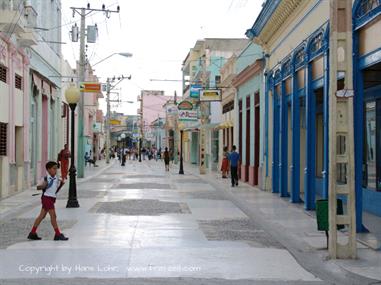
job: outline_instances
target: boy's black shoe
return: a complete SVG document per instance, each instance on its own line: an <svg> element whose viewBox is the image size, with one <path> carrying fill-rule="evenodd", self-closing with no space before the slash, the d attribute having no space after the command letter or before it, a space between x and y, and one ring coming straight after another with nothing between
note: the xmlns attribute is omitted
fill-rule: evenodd
<svg viewBox="0 0 381 285"><path fill-rule="evenodd" d="M37 234L38 233L34 233L30 232L27 238L30 240L41 240L41 236L40 238Z"/></svg>
<svg viewBox="0 0 381 285"><path fill-rule="evenodd" d="M65 237L62 233L59 235L55 235L54 238L55 241L65 241L69 239L70 238Z"/></svg>
<svg viewBox="0 0 381 285"><path fill-rule="evenodd" d="M238 186L238 182L236 182L236 186Z"/></svg>

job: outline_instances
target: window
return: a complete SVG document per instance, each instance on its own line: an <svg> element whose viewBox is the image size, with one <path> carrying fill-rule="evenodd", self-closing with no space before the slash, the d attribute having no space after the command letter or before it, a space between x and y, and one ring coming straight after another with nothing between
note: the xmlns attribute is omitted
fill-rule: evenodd
<svg viewBox="0 0 381 285"><path fill-rule="evenodd" d="M7 83L7 68L5 66L1 65L0 66L0 81L5 82L3 83Z"/></svg>
<svg viewBox="0 0 381 285"><path fill-rule="evenodd" d="M215 78L215 84L218 85L221 83L221 76L220 75L216 75Z"/></svg>
<svg viewBox="0 0 381 285"><path fill-rule="evenodd" d="M364 149L363 186L367 188L372 190L381 191L381 177L380 146L381 146L379 138L381 138L380 128L378 127L381 122L381 100L377 100L375 101L367 102L365 106L364 113L365 111L364 118Z"/></svg>
<svg viewBox="0 0 381 285"><path fill-rule="evenodd" d="M303 65L305 61L305 48L303 47L299 49L295 54L295 64L296 68L297 68Z"/></svg>
<svg viewBox="0 0 381 285"><path fill-rule="evenodd" d="M360 18L364 16L381 4L381 2L378 1L380 0L362 0L360 4L357 9L356 13L355 13L357 18Z"/></svg>
<svg viewBox="0 0 381 285"><path fill-rule="evenodd" d="M314 55L318 53L319 53L323 46L323 34L322 32L318 34L312 39L310 48L310 52Z"/></svg>
<svg viewBox="0 0 381 285"><path fill-rule="evenodd" d="M15 88L21 90L22 90L22 77L17 74L15 76Z"/></svg>
<svg viewBox="0 0 381 285"><path fill-rule="evenodd" d="M7 124L3 123L0 123L0 156L6 156L7 154Z"/></svg>

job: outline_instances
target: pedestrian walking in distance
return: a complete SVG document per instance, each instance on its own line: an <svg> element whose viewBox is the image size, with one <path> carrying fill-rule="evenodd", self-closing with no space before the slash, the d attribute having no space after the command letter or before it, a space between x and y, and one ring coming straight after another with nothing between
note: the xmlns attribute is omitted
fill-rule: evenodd
<svg viewBox="0 0 381 285"><path fill-rule="evenodd" d="M236 146L234 145L233 144L232 151L229 155L230 166L231 174L231 179L232 187L237 186L238 186L238 166L240 158L240 156L238 152L236 150Z"/></svg>
<svg viewBox="0 0 381 285"><path fill-rule="evenodd" d="M69 164L70 152L67 144L65 144L63 149L59 152L57 162L60 166L61 170L61 178L65 180L67 180L68 170Z"/></svg>
<svg viewBox="0 0 381 285"><path fill-rule="evenodd" d="M169 171L169 170L170 154L167 147L166 146L164 153L164 154L165 170L168 171Z"/></svg>
<svg viewBox="0 0 381 285"><path fill-rule="evenodd" d="M37 186L37 190L42 190L42 194L41 198L42 208L39 215L36 219L33 226L31 231L28 236L28 239L33 240L38 240L42 239L37 235L37 229L40 224L49 212L52 227L55 231L54 240L60 240L64 241L69 239L60 232L57 222L55 207L54 205L56 200L57 194L66 181L57 178L57 163L53 161L49 161L46 165L47 175L41 181Z"/></svg>
<svg viewBox="0 0 381 285"><path fill-rule="evenodd" d="M223 157L221 166L222 178L228 178L229 164L229 156L228 147L225 146L223 149Z"/></svg>

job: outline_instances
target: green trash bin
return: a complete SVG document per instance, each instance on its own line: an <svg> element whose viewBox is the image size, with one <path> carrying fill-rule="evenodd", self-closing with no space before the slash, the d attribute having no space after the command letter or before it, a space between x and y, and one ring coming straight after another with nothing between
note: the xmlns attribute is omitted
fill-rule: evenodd
<svg viewBox="0 0 381 285"><path fill-rule="evenodd" d="M328 230L329 232L328 205L328 200L326 199L316 200L316 209L317 227L319 231L325 231L325 232L327 239L327 249L329 245L329 237ZM337 199L337 215L343 215L343 203L341 199ZM343 226L345 225L338 225L337 228L339 230L345 227Z"/></svg>
<svg viewBox="0 0 381 285"><path fill-rule="evenodd" d="M319 231L327 231L329 230L328 211L328 199L320 199L322 200L317 200L316 205L316 207L317 227ZM337 199L337 215L343 215L343 203L341 199ZM337 226L338 230L339 230L345 227L343 225L339 225Z"/></svg>

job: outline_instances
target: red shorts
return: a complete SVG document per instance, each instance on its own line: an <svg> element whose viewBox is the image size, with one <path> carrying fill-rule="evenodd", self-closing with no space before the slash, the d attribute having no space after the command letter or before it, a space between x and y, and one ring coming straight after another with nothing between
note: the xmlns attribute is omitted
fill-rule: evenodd
<svg viewBox="0 0 381 285"><path fill-rule="evenodd" d="M47 211L52 210L50 209L55 209L54 203L55 205L56 198L47 196L42 196L41 199L42 204L42 208Z"/></svg>

